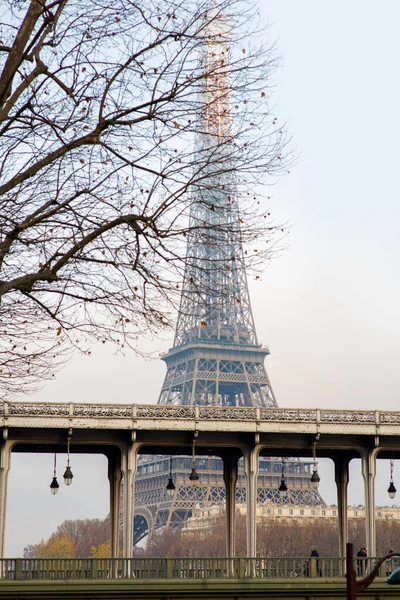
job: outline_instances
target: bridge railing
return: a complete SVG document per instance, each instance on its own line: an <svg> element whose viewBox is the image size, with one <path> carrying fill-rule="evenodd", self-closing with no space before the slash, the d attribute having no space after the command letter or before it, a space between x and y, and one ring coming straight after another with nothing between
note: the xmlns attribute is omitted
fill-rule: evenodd
<svg viewBox="0 0 400 600"><path fill-rule="evenodd" d="M299 557L292 558L282 557L260 558L136 558L126 559L72 558L68 559L48 558L32 558L0 559L0 579L14 580L117 579L208 579L249 578L282 579L291 578L343 578L345 574L345 559L337 557L329 558L319 558ZM371 557L355 560L354 567L358 576L363 576L372 569L378 559ZM399 565L394 558L382 565L379 573L380 577L386 577Z"/></svg>

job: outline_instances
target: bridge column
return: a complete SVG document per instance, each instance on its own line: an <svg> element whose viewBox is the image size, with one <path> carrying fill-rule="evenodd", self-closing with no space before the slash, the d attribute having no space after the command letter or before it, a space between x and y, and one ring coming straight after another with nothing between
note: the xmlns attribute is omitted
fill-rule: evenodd
<svg viewBox="0 0 400 600"><path fill-rule="evenodd" d="M6 439L8 432L6 428L2 430L2 438L0 441L0 558L4 557L5 528L6 516L7 491L8 475L10 469L11 459L11 451L12 443Z"/></svg>
<svg viewBox="0 0 400 600"><path fill-rule="evenodd" d="M257 496L257 488L259 453L259 448L256 446L247 448L244 451L244 469L247 483L246 498L246 518L247 540L247 557L256 557L256 518Z"/></svg>
<svg viewBox="0 0 400 600"><path fill-rule="evenodd" d="M236 486L238 474L238 461L239 457L236 455L223 456L223 475L225 484L226 492L226 555L231 558L235 557L236 553Z"/></svg>
<svg viewBox="0 0 400 600"><path fill-rule="evenodd" d="M133 555L133 543L134 521L134 504L135 484L137 465L137 456L139 445L134 441L123 450L122 459L123 487L123 558L131 558Z"/></svg>
<svg viewBox="0 0 400 600"><path fill-rule="evenodd" d="M369 556L376 556L376 539L375 516L375 487L376 465L376 455L378 450L375 447L373 450L367 449L364 450L362 456L362 472L364 480L366 517L366 543Z"/></svg>
<svg viewBox="0 0 400 600"><path fill-rule="evenodd" d="M341 456L341 457L334 459L335 469L335 480L337 488L338 519L339 537L339 554L342 558L346 556L346 545L348 538L348 513L347 509L348 505L348 494L347 496L349 477L349 460Z"/></svg>
<svg viewBox="0 0 400 600"><path fill-rule="evenodd" d="M111 540L111 557L116 559L119 555L120 539L120 507L122 471L121 470L121 457L114 455L108 457L108 476L110 484L110 518Z"/></svg>

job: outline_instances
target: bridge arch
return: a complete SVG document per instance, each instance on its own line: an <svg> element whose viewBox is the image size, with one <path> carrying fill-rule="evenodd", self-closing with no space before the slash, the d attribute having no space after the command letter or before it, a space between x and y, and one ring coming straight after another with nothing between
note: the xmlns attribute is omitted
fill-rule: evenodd
<svg viewBox="0 0 400 600"><path fill-rule="evenodd" d="M153 531L154 525L154 519L152 514L150 510L144 507L141 507L140 510L134 512L134 545L138 544L144 538Z"/></svg>

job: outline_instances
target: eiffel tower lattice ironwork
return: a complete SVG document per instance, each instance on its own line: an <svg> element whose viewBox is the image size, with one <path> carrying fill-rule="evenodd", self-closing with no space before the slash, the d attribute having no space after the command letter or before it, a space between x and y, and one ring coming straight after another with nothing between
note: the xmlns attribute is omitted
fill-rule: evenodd
<svg viewBox="0 0 400 600"><path fill-rule="evenodd" d="M215 74L206 79L203 92L203 109L201 132L197 137L197 163L202 165L207 176L205 186L196 191L191 207L190 222L187 246L186 268L174 344L173 348L163 357L168 368L159 400L160 404L255 406L273 407L277 405L263 362L269 350L258 344L247 283L241 235L239 207L234 162L231 156L232 132L228 65L226 44L216 40L213 34L206 45L205 60L205 72Z"/></svg>
<svg viewBox="0 0 400 600"><path fill-rule="evenodd" d="M219 36L211 35L205 45L205 72L215 74L205 79L202 102L203 109L201 130L197 135L197 166L202 165L206 176L204 186L196 190L191 207L185 273L173 348L163 356L167 370L158 403L165 405L207 405L241 407L276 407L277 403L264 364L269 350L258 343L250 301L244 262L235 166L231 156L232 132L227 44L215 40ZM160 527L182 525L192 514L195 507L205 507L224 502L225 492L221 460L214 457L196 457L196 466L200 479L196 487L191 486L188 478L192 464L190 458L177 456L173 459L175 488L172 499L166 493L169 459L162 456L142 457L139 463L136 486L135 515L135 542ZM311 463L290 459L287 463L289 490L285 501L294 504L320 504L321 497L310 485ZM260 460L258 502L283 502L278 491L281 471L281 459L265 458ZM246 481L240 466L236 502L244 502L246 497Z"/></svg>

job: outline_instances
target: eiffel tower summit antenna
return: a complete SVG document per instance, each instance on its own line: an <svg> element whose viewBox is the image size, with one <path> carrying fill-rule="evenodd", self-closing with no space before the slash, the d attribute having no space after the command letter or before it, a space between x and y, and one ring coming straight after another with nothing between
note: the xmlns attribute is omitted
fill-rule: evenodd
<svg viewBox="0 0 400 600"><path fill-rule="evenodd" d="M204 184L196 189L191 206L185 272L175 336L174 345L163 357L167 365L167 372L158 403L168 405L207 405L248 407L252 406L275 407L277 403L264 364L269 349L258 344L247 283L240 224L239 201L232 147L232 124L230 98L229 55L230 28L226 17L211 7L211 16L204 32L203 67L204 76L200 93L201 118L196 140L196 166L205 173Z"/></svg>

